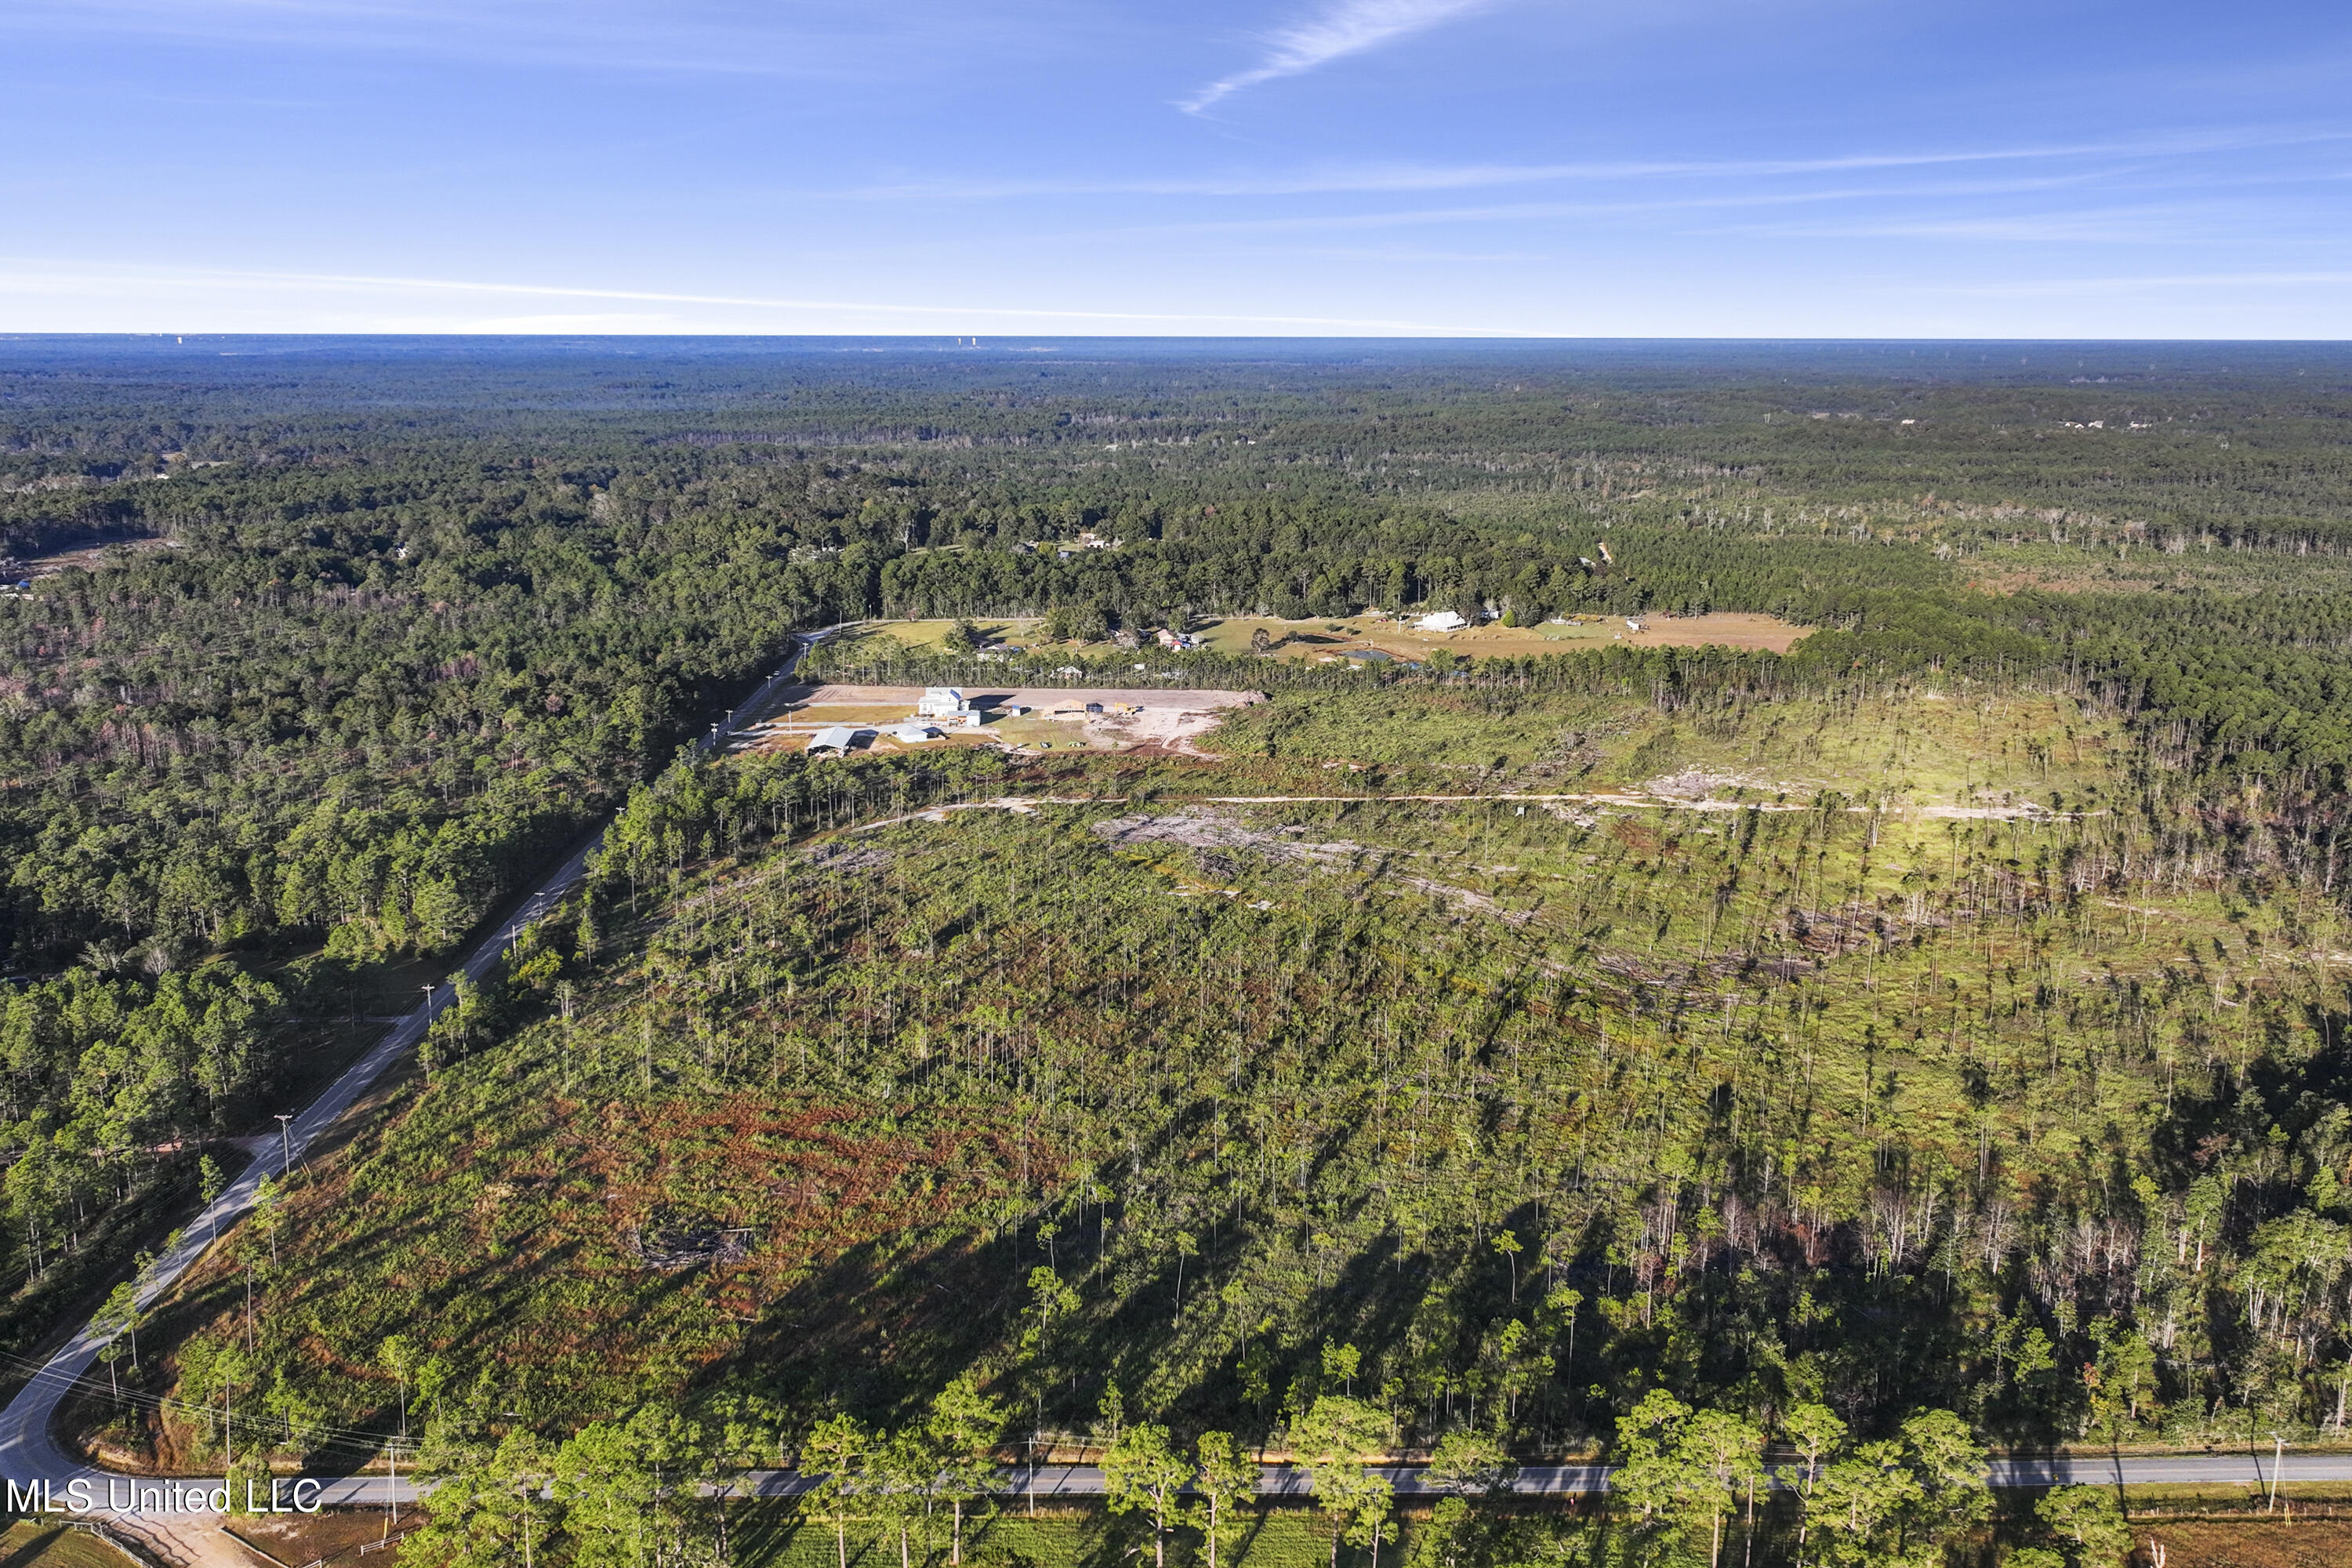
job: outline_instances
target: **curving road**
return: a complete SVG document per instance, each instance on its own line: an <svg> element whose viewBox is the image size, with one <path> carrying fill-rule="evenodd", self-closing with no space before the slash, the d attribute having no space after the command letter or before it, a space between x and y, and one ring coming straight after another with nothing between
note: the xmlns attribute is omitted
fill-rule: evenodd
<svg viewBox="0 0 2352 1568"><path fill-rule="evenodd" d="M396 1060L422 1040L434 1019L454 998L452 986L440 985L305 1110L220 1194L184 1228L176 1244L154 1262L138 1293L142 1310L161 1299L196 1259L250 1208L261 1181L300 1163L308 1152ZM51 1429L58 1408L118 1331L94 1319L51 1357L0 1413L0 1479L18 1486L45 1482L61 1501L76 1479L103 1500L110 1479L121 1494L126 1479L88 1467L58 1444ZM604 834L601 827L572 849L498 929L475 945L459 967L478 980L498 961L506 945L573 890ZM707 754L791 683L806 650L838 626L796 637L784 664L694 748ZM363 1489L365 1482L337 1483L338 1495Z"/></svg>
<svg viewBox="0 0 2352 1568"><path fill-rule="evenodd" d="M260 1181L297 1163L401 1056L415 1047L452 996L449 987L439 987L323 1093L181 1233L181 1238L150 1270L138 1297L142 1309L164 1295L220 1233L249 1209ZM2352 1453L2289 1455L2274 1466L2270 1455L2250 1453L1996 1458L1990 1478L1996 1487L2034 1488L2066 1483L2251 1485L2304 1482L2352 1482ZM0 1478L17 1487L44 1483L60 1501L79 1479L100 1503L127 1495L130 1479L86 1466L58 1443L51 1429L58 1407L86 1374L115 1331L93 1321L59 1350L0 1413ZM481 977L520 931L562 900L579 882L602 836L601 828L574 848L505 921L472 949L461 966L469 976ZM102 1517L173 1561L241 1560L211 1558L213 1515L199 1509L155 1514L105 1512ZM1101 1495L1100 1469L1081 1464L1014 1467L1000 1475L1006 1497L1068 1498ZM694 748L705 755L749 724L787 688L805 650L839 627L798 636L786 663ZM1591 1493L1607 1489L1608 1466L1529 1465L1521 1469L1514 1489L1533 1494ZM416 1487L379 1478L343 1478L325 1483L319 1500L332 1505L415 1499ZM788 1470L746 1473L730 1491L779 1498L806 1489L810 1479ZM1260 1490L1274 1496L1305 1495L1305 1475L1286 1467L1268 1467ZM1419 1466L1381 1467L1400 1495L1429 1494ZM180 1490L221 1484L182 1479Z"/></svg>
<svg viewBox="0 0 2352 1568"><path fill-rule="evenodd" d="M2036 1489L2059 1485L2242 1485L2259 1489L2272 1484L2273 1457L2251 1452L2243 1454L2211 1454L1994 1458L1987 1479L1996 1489ZM1105 1494L1103 1471L1083 1463L1009 1467L998 1472L995 1495L1009 1500L1093 1498ZM1598 1462L1564 1465L1529 1464L1517 1468L1508 1490L1521 1495L1575 1495L1605 1492L1615 1467ZM415 1502L431 1490L410 1480L376 1477L338 1477L320 1482L317 1499L324 1506L382 1505L389 1501ZM2352 1452L2287 1455L2274 1464L2281 1485L2352 1482ZM752 1470L737 1475L726 1487L731 1496L789 1499L809 1490L822 1478L793 1470ZM1444 1489L1429 1482L1421 1465L1370 1466L1402 1498L1444 1495ZM1264 1467L1258 1489L1262 1496L1304 1499L1310 1495L1306 1471L1277 1463ZM93 1493L103 1504L108 1479L114 1482L118 1496L128 1497L128 1479L82 1468L78 1473L91 1479ZM220 1486L220 1478L180 1479L184 1489ZM139 1484L154 1488L163 1483L148 1478Z"/></svg>
<svg viewBox="0 0 2352 1568"><path fill-rule="evenodd" d="M2252 1451L2239 1454L1998 1457L1990 1463L1989 1481L1994 1488L2034 1489L2072 1483L2142 1486L2173 1484L2268 1486L2273 1479L2273 1456ZM1105 1490L1102 1470L1093 1465L1044 1464L1006 1468L998 1473L997 1495L1014 1502L1031 1495L1042 1500L1099 1497ZM1598 1464L1528 1464L1518 1468L1510 1489L1528 1496L1591 1494L1606 1491L1614 1467ZM2280 1484L2352 1482L2352 1451L2285 1456L2274 1464ZM770 1498L796 1497L814 1485L817 1478L790 1469L743 1472L728 1489L733 1496ZM383 1478L341 1479L330 1483L320 1497L329 1503L382 1503L394 1495L406 1503L422 1493L405 1479L392 1488ZM1285 1465L1268 1464L1263 1470L1258 1492L1266 1497L1306 1498L1310 1494L1305 1471ZM1429 1483L1420 1465L1372 1466L1402 1498L1442 1495L1444 1489Z"/></svg>

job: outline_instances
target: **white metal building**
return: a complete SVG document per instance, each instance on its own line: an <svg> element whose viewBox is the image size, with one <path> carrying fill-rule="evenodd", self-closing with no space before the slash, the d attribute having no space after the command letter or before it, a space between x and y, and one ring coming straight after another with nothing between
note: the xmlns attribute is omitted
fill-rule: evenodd
<svg viewBox="0 0 2352 1568"><path fill-rule="evenodd" d="M969 710L969 704L964 695L958 688L927 688L918 705L918 718L954 718Z"/></svg>

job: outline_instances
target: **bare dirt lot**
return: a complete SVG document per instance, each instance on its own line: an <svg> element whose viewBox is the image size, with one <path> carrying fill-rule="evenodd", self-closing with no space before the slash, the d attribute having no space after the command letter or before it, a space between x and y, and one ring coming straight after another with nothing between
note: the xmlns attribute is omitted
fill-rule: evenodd
<svg viewBox="0 0 2352 1568"><path fill-rule="evenodd" d="M1032 688L963 689L965 697L985 718L977 730L935 721L942 738L906 747L888 735L889 728L912 720L922 688L831 684L786 692L775 713L754 726L738 750L797 749L819 730L841 724L875 732L859 737L858 749L885 751L955 743L998 744L1015 748L1126 750L1151 745L1186 752L1230 710L1265 700L1259 693L1219 690ZM1015 706L1030 710L1018 718L1009 713ZM1100 705L1101 713L1086 713L1088 704Z"/></svg>
<svg viewBox="0 0 2352 1568"><path fill-rule="evenodd" d="M1613 636L1622 632L1624 641L1638 646L1722 646L1784 653L1813 630L1768 616L1744 613L1721 613L1685 617L1657 617L1645 620L1642 633L1628 632L1621 624L1612 630L1604 624L1601 629Z"/></svg>
<svg viewBox="0 0 2352 1568"><path fill-rule="evenodd" d="M425 1524L423 1512L408 1505L395 1531L384 1512L375 1510L337 1509L312 1515L230 1520L230 1531L281 1563L301 1564L322 1561L334 1565L359 1561L362 1544L378 1547L368 1554L369 1564L399 1563L404 1553L396 1541L387 1548L376 1545L394 1534L408 1532Z"/></svg>
<svg viewBox="0 0 2352 1568"><path fill-rule="evenodd" d="M2337 1568L2352 1560L2352 1525L2337 1519L2314 1521L2161 1522L2136 1531L2142 1542L2152 1541L2164 1545L2166 1568ZM2144 1552L2134 1563L2146 1563L2154 1560Z"/></svg>

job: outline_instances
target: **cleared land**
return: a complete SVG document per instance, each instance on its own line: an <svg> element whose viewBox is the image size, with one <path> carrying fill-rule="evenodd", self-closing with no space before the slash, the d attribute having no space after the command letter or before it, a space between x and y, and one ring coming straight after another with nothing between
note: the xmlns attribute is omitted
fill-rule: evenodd
<svg viewBox="0 0 2352 1568"><path fill-rule="evenodd" d="M2189 1522L2160 1524L2140 1531L2141 1539L2160 1543L2165 1549L2167 1568L2336 1568L2352 1560L2352 1526L2338 1519L2315 1521Z"/></svg>
<svg viewBox="0 0 2352 1568"><path fill-rule="evenodd" d="M299 1564L320 1562L337 1565L360 1563L362 1546L373 1548L366 1555L368 1564L394 1564L403 1560L403 1542L387 1540L393 1531L383 1511L372 1509L335 1509L316 1514L238 1519L228 1526L244 1543L256 1546L281 1563ZM423 1526L426 1517L412 1504L404 1508L397 1532L404 1534Z"/></svg>
<svg viewBox="0 0 2352 1568"><path fill-rule="evenodd" d="M962 689L968 700L985 716L978 729L914 717L923 688L826 684L787 693L779 712L753 726L737 751L803 749L816 731L839 725L877 731L858 738L857 749L885 752L935 747L943 743L992 744L1013 748L1126 750L1154 746L1186 752L1232 711L1265 700L1259 694L1239 691L1041 688ZM911 721L934 723L943 731L940 739L909 745L890 736L888 728ZM1030 710L1018 718L1009 713L1015 706ZM1085 712L1090 703L1104 710L1096 715Z"/></svg>
<svg viewBox="0 0 2352 1568"><path fill-rule="evenodd" d="M1236 656L1249 651L1255 633L1265 630L1277 658L1312 660L1374 649L1405 661L1418 661L1442 647L1475 657L1531 657L1623 643L1634 646L1719 646L1784 652L1813 630L1762 614L1718 613L1686 617L1641 616L1643 631L1630 631L1624 618L1593 615L1529 626L1507 627L1496 624L1445 634L1414 630L1412 621L1361 616L1339 619L1286 620L1275 617L1230 617L1203 621L1194 635L1202 647ZM941 650L952 620L877 620L860 629L918 648ZM1034 618L991 618L975 623L992 639L1034 649L1042 621ZM1050 645L1076 654L1102 657L1125 651L1107 640ZM1150 657L1149 645L1138 656Z"/></svg>

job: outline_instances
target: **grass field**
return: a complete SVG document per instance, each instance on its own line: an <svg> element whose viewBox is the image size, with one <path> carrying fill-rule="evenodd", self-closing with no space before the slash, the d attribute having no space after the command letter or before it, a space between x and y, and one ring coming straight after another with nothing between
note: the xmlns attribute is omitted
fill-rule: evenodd
<svg viewBox="0 0 2352 1568"><path fill-rule="evenodd" d="M1250 652L1254 635L1262 629L1276 647L1275 657L1286 659L1344 658L1349 652L1375 647L1402 660L1416 661L1441 647L1475 658L1544 656L1624 643L1633 646L1721 646L1785 652L1811 630L1762 615L1722 613L1689 617L1645 617L1643 632L1632 632L1622 618L1586 615L1568 623L1513 628L1494 624L1444 634L1415 631L1410 620L1370 616L1291 621L1272 617L1229 617L1203 619L1195 634L1202 647L1235 657ZM870 621L860 630L918 649L943 651L952 620ZM975 623L989 638L1034 649L1040 619L994 618ZM1108 641L1047 645L1090 657L1114 655L1120 650Z"/></svg>
<svg viewBox="0 0 2352 1568"><path fill-rule="evenodd" d="M131 1558L89 1532L74 1530L65 1525L17 1521L0 1536L0 1568L137 1568Z"/></svg>
<svg viewBox="0 0 2352 1568"><path fill-rule="evenodd" d="M1275 693L1268 703L1240 710L1201 742L1204 748L1231 757L1443 769L1503 788L1655 786L1659 793L1695 798L1772 802L1809 801L1824 790L1885 804L1988 809L2077 809L2113 798L2116 764L2126 744L2117 723L2063 696L2022 693L1975 697L1929 689L1854 702L1800 698L1748 714L1665 714L1620 700L1442 689Z"/></svg>

